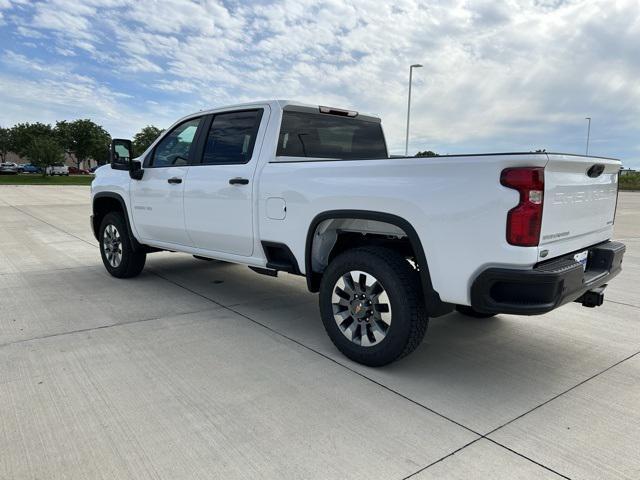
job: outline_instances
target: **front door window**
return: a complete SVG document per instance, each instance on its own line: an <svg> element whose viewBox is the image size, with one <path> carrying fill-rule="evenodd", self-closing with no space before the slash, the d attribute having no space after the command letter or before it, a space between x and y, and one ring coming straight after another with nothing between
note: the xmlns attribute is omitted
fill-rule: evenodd
<svg viewBox="0 0 640 480"><path fill-rule="evenodd" d="M195 135L201 118L195 118L184 122L176 127L159 142L155 149L149 166L154 167L164 167L183 166L189 163L192 153Z"/></svg>

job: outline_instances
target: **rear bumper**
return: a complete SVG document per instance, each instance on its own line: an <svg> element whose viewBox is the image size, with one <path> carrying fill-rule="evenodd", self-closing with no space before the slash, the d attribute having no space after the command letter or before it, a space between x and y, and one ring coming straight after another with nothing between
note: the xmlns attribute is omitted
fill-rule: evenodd
<svg viewBox="0 0 640 480"><path fill-rule="evenodd" d="M588 259L586 271L573 257L573 253L538 264L530 270L519 270L500 268L490 268L482 272L476 279L471 288L471 299L472 307L480 312L531 315L546 313L564 304L582 297L586 292L603 286L620 272L622 259L625 251L625 244L609 241L588 248Z"/></svg>

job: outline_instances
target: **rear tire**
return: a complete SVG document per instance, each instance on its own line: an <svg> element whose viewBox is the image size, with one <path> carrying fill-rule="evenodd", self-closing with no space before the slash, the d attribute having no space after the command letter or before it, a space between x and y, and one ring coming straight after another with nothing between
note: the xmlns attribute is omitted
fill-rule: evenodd
<svg viewBox="0 0 640 480"><path fill-rule="evenodd" d="M417 348L423 340L428 324L419 275L404 257L390 249L378 247L364 247L346 251L337 256L329 265L323 275L320 286L319 301L322 320L328 334L335 346L347 357L359 363L370 366L383 366L407 355Z"/></svg>
<svg viewBox="0 0 640 480"><path fill-rule="evenodd" d="M497 314L491 313L485 313L479 312L471 307L462 305L457 305L456 308L457 311L462 314L469 317L482 319L485 318L490 318L495 316Z"/></svg>
<svg viewBox="0 0 640 480"><path fill-rule="evenodd" d="M118 278L129 278L134 277L140 274L144 267L146 259L146 253L141 251L134 250L130 238L129 233L125 219L121 212L109 212L103 219L99 231L100 250L104 266L111 275Z"/></svg>

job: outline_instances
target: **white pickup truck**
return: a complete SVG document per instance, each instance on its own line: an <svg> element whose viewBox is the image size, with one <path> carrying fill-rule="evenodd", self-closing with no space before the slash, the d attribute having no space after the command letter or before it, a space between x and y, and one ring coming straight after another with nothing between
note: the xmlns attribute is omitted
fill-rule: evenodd
<svg viewBox="0 0 640 480"><path fill-rule="evenodd" d="M147 253L167 250L247 265L256 272L276 276L278 271L305 276L310 291L318 292L322 321L335 346L352 360L374 366L387 364L413 351L422 341L429 319L457 310L464 314L483 318L500 313L528 315L544 313L574 300L590 308L602 304L605 284L620 271L625 245L611 241L617 201L619 160L542 152L390 158L379 118L352 111L280 101L265 101L199 112L180 119L135 159L128 140L113 140L112 163L97 170L92 186L92 225L106 269L118 278L136 277L143 269Z"/></svg>
<svg viewBox="0 0 640 480"><path fill-rule="evenodd" d="M46 174L52 176L58 175L59 176L69 176L69 168L67 165L59 164L55 165L46 167Z"/></svg>

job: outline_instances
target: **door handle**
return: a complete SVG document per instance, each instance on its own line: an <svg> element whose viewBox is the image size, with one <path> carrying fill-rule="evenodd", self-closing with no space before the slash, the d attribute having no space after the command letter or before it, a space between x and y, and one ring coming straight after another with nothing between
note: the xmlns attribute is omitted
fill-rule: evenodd
<svg viewBox="0 0 640 480"><path fill-rule="evenodd" d="M229 184L234 185L247 185L249 182L249 180L245 178L236 177L229 180Z"/></svg>
<svg viewBox="0 0 640 480"><path fill-rule="evenodd" d="M173 184L178 184L182 183L182 179L177 177L172 177L167 180L168 183Z"/></svg>

